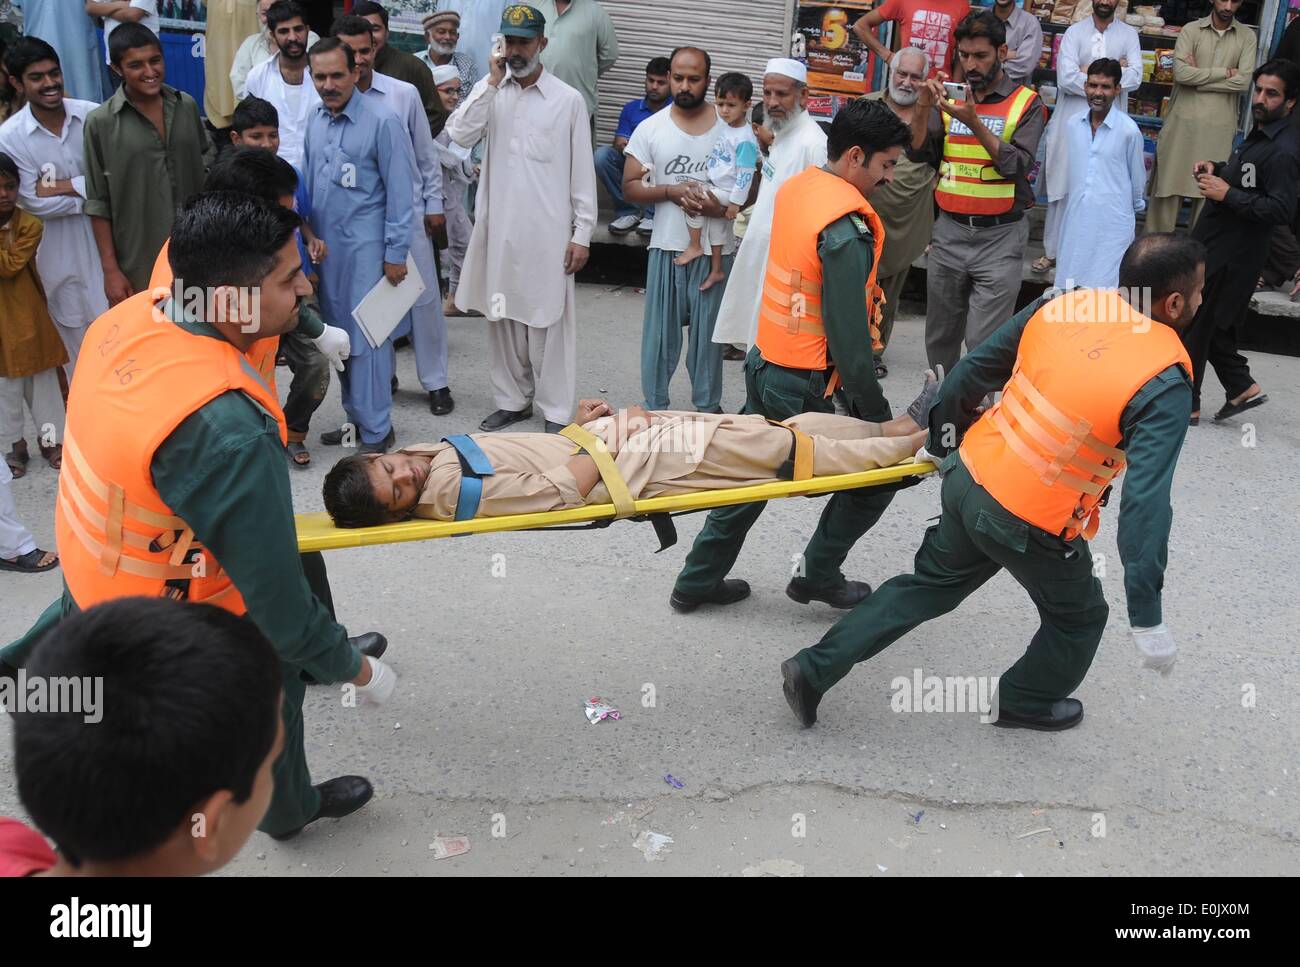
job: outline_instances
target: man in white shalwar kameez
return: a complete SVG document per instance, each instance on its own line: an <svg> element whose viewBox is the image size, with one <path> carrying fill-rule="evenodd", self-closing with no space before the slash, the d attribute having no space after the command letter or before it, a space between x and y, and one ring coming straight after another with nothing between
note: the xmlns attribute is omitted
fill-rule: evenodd
<svg viewBox="0 0 1300 967"><path fill-rule="evenodd" d="M20 173L19 196L21 208L43 220L44 232L36 256L36 268L46 295L49 311L69 356L65 370L70 379L87 326L108 309L100 257L88 216L84 212L85 194L83 128L86 116L97 104L65 97L56 52L42 40L24 37L10 52L22 74L17 78L28 103L0 127L0 150L12 157Z"/></svg>
<svg viewBox="0 0 1300 967"><path fill-rule="evenodd" d="M534 402L552 431L566 426L576 404L576 274L587 262L591 234L596 221L596 183L588 112L582 95L541 67L545 20L535 8L513 3L503 13L500 32L504 37L505 56L491 61L489 75L478 82L464 104L448 120L446 129L454 142L470 148L486 135L473 230L455 299L456 308L481 312L488 321L494 403L498 408L479 425L489 432L531 418Z"/></svg>
<svg viewBox="0 0 1300 967"><path fill-rule="evenodd" d="M744 241L736 255L718 313L712 338L714 342L748 346L754 343L770 238L776 191L787 179L811 166L827 163L826 134L805 111L807 70L800 62L783 58L769 60L764 77L764 107L767 126L774 131L774 142L762 167L757 200L745 232Z"/></svg>

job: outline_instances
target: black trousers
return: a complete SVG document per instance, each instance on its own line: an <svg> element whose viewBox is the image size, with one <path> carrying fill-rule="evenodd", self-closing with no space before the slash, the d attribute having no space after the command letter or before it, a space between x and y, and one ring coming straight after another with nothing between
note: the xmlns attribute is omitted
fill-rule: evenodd
<svg viewBox="0 0 1300 967"><path fill-rule="evenodd" d="M1237 349L1235 327L1245 315L1259 272L1252 266L1241 267L1225 266L1215 270L1207 277L1202 304L1190 327L1183 335L1183 342L1193 363L1194 377L1193 412L1199 412L1201 405L1201 392L1207 364L1212 366L1229 400L1241 395L1254 383L1247 360Z"/></svg>
<svg viewBox="0 0 1300 967"><path fill-rule="evenodd" d="M292 330L281 337L279 351L284 357L293 375L292 380L283 409L291 443L305 441L311 417L324 400L329 387L331 366L328 358L316 348L309 338Z"/></svg>

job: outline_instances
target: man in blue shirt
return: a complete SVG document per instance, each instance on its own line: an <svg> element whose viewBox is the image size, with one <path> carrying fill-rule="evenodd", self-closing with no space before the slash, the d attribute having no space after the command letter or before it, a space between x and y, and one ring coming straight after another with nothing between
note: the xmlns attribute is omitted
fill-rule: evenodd
<svg viewBox="0 0 1300 967"><path fill-rule="evenodd" d="M659 57L651 60L646 66L645 97L627 102L622 110L612 146L601 146L595 152L595 163L597 178L612 198L615 208L615 217L608 227L614 235L627 235L635 229L644 237L652 233L654 212L653 205L642 210L624 200L622 186L625 159L624 151L636 127L644 120L660 110L669 103L669 58Z"/></svg>
<svg viewBox="0 0 1300 967"><path fill-rule="evenodd" d="M319 41L309 52L311 76L322 101L308 120L305 144L305 179L312 201L312 228L328 247L328 256L319 267L321 305L326 321L347 331L352 339L351 353L341 378L343 402L350 423L356 427L362 452L385 452L395 441L391 422L393 359L390 338L377 348L370 345L351 313L382 277L395 286L405 278L414 202L411 150L404 126L392 113L375 105L357 90L358 71L353 50L336 37ZM331 431L320 438L328 445L337 445L345 440L344 431Z"/></svg>

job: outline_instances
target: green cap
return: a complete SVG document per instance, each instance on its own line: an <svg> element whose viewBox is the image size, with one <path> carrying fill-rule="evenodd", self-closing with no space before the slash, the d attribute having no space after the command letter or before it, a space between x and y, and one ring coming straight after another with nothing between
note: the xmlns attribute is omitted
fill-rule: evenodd
<svg viewBox="0 0 1300 967"><path fill-rule="evenodd" d="M503 35L530 39L543 36L546 20L542 13L534 7L524 4L511 4L504 9L499 32Z"/></svg>

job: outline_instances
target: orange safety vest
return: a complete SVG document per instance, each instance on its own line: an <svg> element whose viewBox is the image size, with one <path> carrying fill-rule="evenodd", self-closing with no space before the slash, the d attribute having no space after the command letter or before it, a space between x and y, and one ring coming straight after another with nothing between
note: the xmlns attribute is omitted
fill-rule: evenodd
<svg viewBox="0 0 1300 967"><path fill-rule="evenodd" d="M282 443L287 439L284 417L277 399L239 350L224 340L194 335L167 321L159 322L151 293L144 291L116 305L90 325L70 390L56 513L56 540L67 588L82 610L104 601L132 595L165 596L218 605L240 615L247 609L224 569L195 541L192 529L165 504L152 482L151 463L156 450L185 419L211 400L228 391L240 391L277 419Z"/></svg>
<svg viewBox="0 0 1300 967"><path fill-rule="evenodd" d="M1125 467L1120 420L1129 402L1145 383L1172 365L1181 365L1190 380L1193 366L1178 336L1171 328L1147 318L1111 290L1078 289L1050 301L1033 315L1023 332L1014 369L999 401L970 428L959 449L969 473L1006 509L1028 523L1070 541L1080 534L1091 540L1098 528L1099 507L1104 505L1111 483Z"/></svg>
<svg viewBox="0 0 1300 967"><path fill-rule="evenodd" d="M280 336L273 336L256 341L245 354L269 387L273 396L277 394L275 372ZM172 294L174 278L168 258L170 237L164 243L152 269L148 289L153 293L155 303ZM183 292L181 304L184 305Z"/></svg>
<svg viewBox="0 0 1300 967"><path fill-rule="evenodd" d="M1003 177L994 165L991 157L967 126L944 113L945 137L935 197L940 209L956 214L973 215L997 215L1009 212L1014 205L1016 182ZM1009 143L1036 95L1032 89L1021 86L999 102L977 104L978 119L1005 143Z"/></svg>
<svg viewBox="0 0 1300 967"><path fill-rule="evenodd" d="M865 288L872 349L880 349L878 318L885 297L876 280L886 231L875 211L857 189L840 177L814 166L788 179L776 193L773 226L759 315L756 343L764 360L795 369L824 370L831 364L821 308L823 269L817 249L819 236L826 227L846 214L857 213L866 219L873 237L873 262ZM828 383L825 396L830 396L840 381L836 372Z"/></svg>

